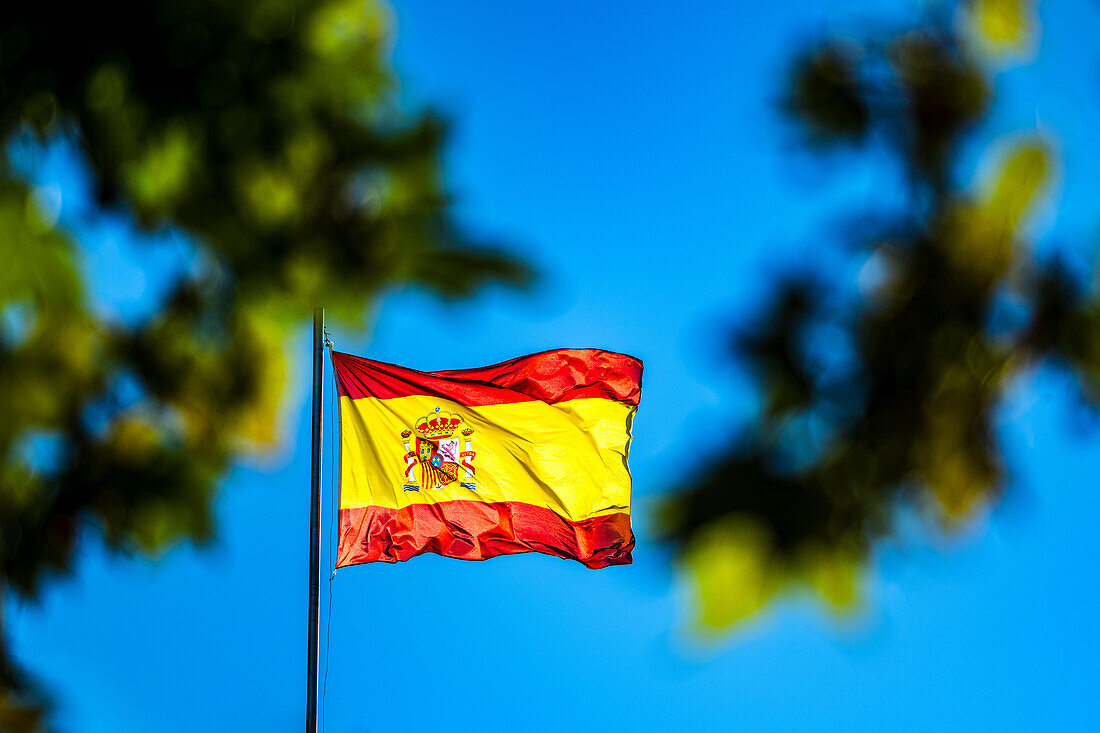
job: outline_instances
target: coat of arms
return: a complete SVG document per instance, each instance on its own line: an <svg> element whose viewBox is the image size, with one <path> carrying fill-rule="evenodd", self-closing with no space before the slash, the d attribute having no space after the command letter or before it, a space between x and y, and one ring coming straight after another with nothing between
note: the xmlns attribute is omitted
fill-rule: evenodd
<svg viewBox="0 0 1100 733"><path fill-rule="evenodd" d="M419 491L421 487L430 490L439 489L457 481L461 487L476 490L473 461L475 457L471 438L474 432L473 428L458 429L464 421L460 415L442 411L437 407L435 412L417 419L414 431L404 430L401 434L406 452L405 457L405 491Z"/></svg>

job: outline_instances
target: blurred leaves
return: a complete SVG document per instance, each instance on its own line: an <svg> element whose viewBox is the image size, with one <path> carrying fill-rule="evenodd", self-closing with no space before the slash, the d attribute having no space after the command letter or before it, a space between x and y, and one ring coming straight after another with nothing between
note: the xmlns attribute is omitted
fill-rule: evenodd
<svg viewBox="0 0 1100 733"><path fill-rule="evenodd" d="M1026 51L1038 31L1038 23L1034 11L1035 0L972 0L967 9L967 16L973 32L985 52L997 56Z"/></svg>
<svg viewBox="0 0 1100 733"><path fill-rule="evenodd" d="M858 576L873 543L892 534L901 511L917 511L949 528L966 521L1005 490L1005 463L993 429L993 416L1008 386L1026 369L1044 359L1067 365L1078 378L1085 401L1100 405L1100 300L1095 285L1077 282L1055 261L1037 261L1027 240L1029 221L1058 167L1052 144L1038 134L1015 135L991 147L973 186L959 182L959 151L989 112L992 101L985 46L973 44L957 25L934 14L924 25L855 39L829 39L796 58L782 107L815 149L845 144L854 153L885 148L900 165L907 186L903 206L863 212L846 245L861 261L858 283L830 281L821 273L796 272L779 284L758 318L735 334L733 353L755 379L761 406L751 425L662 507L661 525L695 587L701 628L717 632L759 609L780 590L794 583L813 588L834 607L848 607L858 596ZM992 1L968 4L962 9L991 38L1008 44L1034 31L1029 5ZM1011 323L998 322L998 308L1008 299L1025 314Z"/></svg>
<svg viewBox="0 0 1100 733"><path fill-rule="evenodd" d="M43 712L42 707L20 700L11 692L0 692L0 730L16 733L30 733L42 730Z"/></svg>
<svg viewBox="0 0 1100 733"><path fill-rule="evenodd" d="M996 171L972 198L955 202L948 212L944 235L954 244L947 252L961 276L974 280L975 284L986 286L998 282L1018 260L1018 232L1048 180L1051 165L1049 148L1038 138L1018 140L997 163Z"/></svg>
<svg viewBox="0 0 1100 733"><path fill-rule="evenodd" d="M805 128L810 142L824 144L843 140L860 142L868 130L870 113L864 97L866 93L857 75L859 49L843 43L833 43L814 50L795 65L784 105L789 113L805 121Z"/></svg>
<svg viewBox="0 0 1100 733"><path fill-rule="evenodd" d="M33 597L49 573L68 571L81 529L92 524L113 548L156 554L179 538L206 539L214 532L210 506L219 480L234 456L271 446L278 438L281 409L289 378L284 348L289 335L319 303L350 324L359 324L371 299L394 284L415 283L447 296L464 297L489 280L521 285L526 268L466 234L451 220L438 163L446 129L436 117L402 115L394 99L396 80L384 61L392 25L389 10L374 0L216 0L71 4L49 0L5 6L0 38L0 415L0 585ZM128 214L151 236L169 229L190 237L196 252L164 299L137 322L124 322L93 309L80 264L80 229L67 232L10 160L15 141L44 145L61 137L73 142L88 162L96 202L103 211ZM21 685L15 668L2 659L7 687Z"/></svg>

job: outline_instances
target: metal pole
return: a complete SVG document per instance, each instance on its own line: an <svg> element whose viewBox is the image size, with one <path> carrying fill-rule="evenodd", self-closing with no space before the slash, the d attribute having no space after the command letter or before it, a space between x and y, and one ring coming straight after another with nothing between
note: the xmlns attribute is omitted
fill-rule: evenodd
<svg viewBox="0 0 1100 733"><path fill-rule="evenodd" d="M308 640L306 719L306 733L316 733L318 720L318 648L319 626L320 526L323 381L324 311L318 307L313 310L313 388L311 478L309 573Z"/></svg>

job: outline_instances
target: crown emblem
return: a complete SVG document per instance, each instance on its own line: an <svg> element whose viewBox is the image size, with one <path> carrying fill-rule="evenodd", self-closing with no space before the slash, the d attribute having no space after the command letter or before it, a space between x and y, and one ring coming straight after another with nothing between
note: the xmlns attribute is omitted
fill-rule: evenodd
<svg viewBox="0 0 1100 733"><path fill-rule="evenodd" d="M476 454L470 441L475 429L466 425L460 432L465 440L454 437L465 421L462 416L442 410L436 406L434 411L417 419L411 429L403 429L400 434L406 452L404 456L404 491L438 490L448 487L458 490L477 491L474 461ZM415 441L410 440L415 434Z"/></svg>
<svg viewBox="0 0 1100 733"><path fill-rule="evenodd" d="M418 436L430 440L438 440L452 437L455 431L462 421L460 416L447 412L441 412L437 407L435 412L417 419L416 424L416 432Z"/></svg>

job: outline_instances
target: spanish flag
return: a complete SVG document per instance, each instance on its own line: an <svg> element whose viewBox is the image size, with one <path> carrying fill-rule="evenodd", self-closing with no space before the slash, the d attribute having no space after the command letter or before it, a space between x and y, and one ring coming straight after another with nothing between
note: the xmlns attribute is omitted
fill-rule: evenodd
<svg viewBox="0 0 1100 733"><path fill-rule="evenodd" d="M633 417L639 404L642 363L633 357L595 349L562 349L521 357L489 367L426 373L333 351L332 358L340 403L341 442L339 567L375 561L398 562L426 552L470 560L533 551L574 559L591 568L630 563L634 541L630 524L631 479L627 463Z"/></svg>

